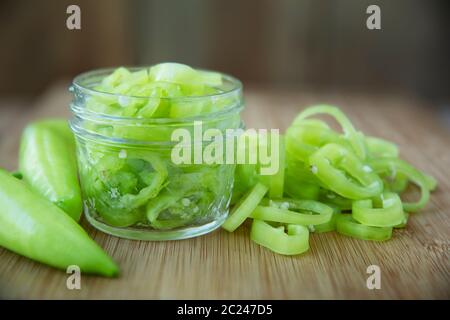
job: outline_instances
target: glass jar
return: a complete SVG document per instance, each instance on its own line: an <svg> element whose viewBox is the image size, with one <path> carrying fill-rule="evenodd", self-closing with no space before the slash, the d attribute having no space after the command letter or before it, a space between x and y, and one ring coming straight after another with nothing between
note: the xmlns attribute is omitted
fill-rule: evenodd
<svg viewBox="0 0 450 320"><path fill-rule="evenodd" d="M188 238L205 234L219 227L227 217L233 182L234 164L179 163L173 160L173 150L176 145L188 148L192 152L203 149L209 143L195 138L200 123L202 133L207 129L217 129L223 134L224 146L227 139L235 139L235 135L229 135L229 130L242 127L240 113L243 109L242 86L238 79L222 74L223 82L219 92L211 95L169 98L117 95L98 91L94 89L103 78L111 73L111 68L84 73L75 78L70 89L73 94L71 109L74 117L69 122L76 138L79 175L83 196L85 217L94 227L106 233L125 238L143 240L170 240ZM179 128L195 137L189 142L172 141L172 135ZM146 117L145 111L152 108L152 117ZM155 117L155 112L161 115Z"/></svg>

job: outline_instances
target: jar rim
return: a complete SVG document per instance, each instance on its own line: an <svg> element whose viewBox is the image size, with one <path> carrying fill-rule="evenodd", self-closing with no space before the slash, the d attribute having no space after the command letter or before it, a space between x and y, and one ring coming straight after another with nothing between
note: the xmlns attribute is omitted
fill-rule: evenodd
<svg viewBox="0 0 450 320"><path fill-rule="evenodd" d="M236 94L238 92L242 92L243 86L242 82L233 76L220 72L204 69L199 69L195 68L195 70L209 72L215 72L220 74L226 80L233 85L230 89L221 91L217 93L195 96L173 97L136 96L132 95L112 93L91 88L86 85L86 80L96 76L106 76L112 73L117 68L111 67L113 68L100 68L81 73L73 79L71 88L69 90L74 90L74 88L84 93L118 98L147 99L157 98L166 101L194 101L207 98L222 98L228 95ZM138 71L152 67L153 65L148 66L142 66L124 67L131 71Z"/></svg>

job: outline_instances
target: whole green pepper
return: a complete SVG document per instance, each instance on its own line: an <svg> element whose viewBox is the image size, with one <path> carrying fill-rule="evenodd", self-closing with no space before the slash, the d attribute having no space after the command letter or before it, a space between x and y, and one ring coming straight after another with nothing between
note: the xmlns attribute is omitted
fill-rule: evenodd
<svg viewBox="0 0 450 320"><path fill-rule="evenodd" d="M106 253L102 250L72 218L63 213L61 209L32 191L30 187L7 172L0 169L0 245L10 250L35 260L58 268L65 269L71 265L77 265L82 272L101 274L105 276L114 276L118 274L118 267Z"/></svg>
<svg viewBox="0 0 450 320"><path fill-rule="evenodd" d="M67 121L57 119L39 121L31 124L26 127L23 133L21 141L19 161L19 168L26 183L30 185L32 189L58 206L76 221L79 220L82 210L82 204L80 187L78 181L77 174L75 148L75 143L73 135L68 126Z"/></svg>

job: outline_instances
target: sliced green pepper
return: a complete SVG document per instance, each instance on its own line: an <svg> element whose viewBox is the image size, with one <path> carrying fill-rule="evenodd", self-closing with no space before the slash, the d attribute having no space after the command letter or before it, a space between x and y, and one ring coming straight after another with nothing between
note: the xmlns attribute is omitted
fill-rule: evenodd
<svg viewBox="0 0 450 320"><path fill-rule="evenodd" d="M348 214L341 214L337 217L336 224L336 229L338 233L348 236L364 240L383 241L390 239L392 236L392 227L379 227L369 226L361 224L356 221Z"/></svg>
<svg viewBox="0 0 450 320"><path fill-rule="evenodd" d="M19 167L24 179L35 191L61 208L75 220L78 221L82 211L82 204L80 187L78 182L75 151L75 143L73 135L68 126L67 121L58 119L46 120L33 123L27 126L23 133L21 141L19 161Z"/></svg>
<svg viewBox="0 0 450 320"><path fill-rule="evenodd" d="M118 267L72 218L67 215L59 208L30 189L24 182L17 179L5 171L0 170L0 228L0 245L19 254L35 260L64 270L71 265L78 265L82 272L95 273L107 276L114 276L118 274Z"/></svg>
<svg viewBox="0 0 450 320"><path fill-rule="evenodd" d="M305 199L318 200L320 193L320 182L311 172L307 166L302 162L297 160L293 160L289 152L287 152L286 166L285 173L285 181L284 192L289 196L293 198L300 199Z"/></svg>
<svg viewBox="0 0 450 320"><path fill-rule="evenodd" d="M397 229L404 228L406 227L408 219L409 219L409 213L405 212L404 215L404 217L401 223L393 227Z"/></svg>
<svg viewBox="0 0 450 320"><path fill-rule="evenodd" d="M298 200L288 199L276 200L278 201L264 199L261 203L262 205L256 207L251 216L252 218L262 220L282 223L286 223L304 225L315 225L328 222L331 218L333 211L331 207L316 201L310 200Z"/></svg>
<svg viewBox="0 0 450 320"><path fill-rule="evenodd" d="M404 214L401 200L397 194L388 192L384 192L380 197L380 199L375 199L357 200L353 201L352 212L352 217L357 221L365 225L379 227L392 227L401 224L404 219ZM380 201L380 208L374 208L374 201Z"/></svg>
<svg viewBox="0 0 450 320"><path fill-rule="evenodd" d="M368 152L370 157L372 158L387 157L398 157L399 152L398 148L395 144L380 138L374 137L366 137L365 140L367 147Z"/></svg>
<svg viewBox="0 0 450 320"><path fill-rule="evenodd" d="M287 235L285 232L285 226L275 227L261 220L254 219L252 225L250 238L255 242L277 253L285 255L294 255L306 252L309 248L309 230L305 226L292 224L287 225Z"/></svg>
<svg viewBox="0 0 450 320"><path fill-rule="evenodd" d="M382 177L384 184L384 189L393 192L398 193L402 193L407 187L409 182L407 176L401 173L396 173L395 176L388 175L383 173L380 173L380 177Z"/></svg>
<svg viewBox="0 0 450 320"><path fill-rule="evenodd" d="M321 189L320 192L319 200L325 203L330 204L331 204L338 207L341 211L350 211L352 207L352 204L353 200L343 197L339 195L332 191L324 189Z"/></svg>
<svg viewBox="0 0 450 320"><path fill-rule="evenodd" d="M381 179L371 169L365 165L348 149L338 144L327 144L310 156L309 161L312 173L316 175L319 180L331 190L344 197L352 199L361 199L374 197L381 193L383 187Z"/></svg>
<svg viewBox="0 0 450 320"><path fill-rule="evenodd" d="M424 207L429 199L430 191L430 187L436 187L435 180L431 177L427 177L422 173L409 164L404 161L397 158L382 158L378 159L369 161L370 167L377 173L393 173L392 175L394 176L398 173L405 175L409 180L418 185L421 190L421 195L418 201L413 203L409 202L404 202L403 205L404 210L408 212L414 212Z"/></svg>
<svg viewBox="0 0 450 320"><path fill-rule="evenodd" d="M329 142L334 142L338 139L338 135L329 129L324 129L309 125L304 125L300 126L292 126L287 129L286 135L286 139L287 147L292 155L297 160L303 161L307 161L308 157L313 153L319 148ZM330 134L324 134L324 130Z"/></svg>
<svg viewBox="0 0 450 320"><path fill-rule="evenodd" d="M291 197L299 199L304 199L317 200L319 196L320 192L320 185L304 182L296 181L293 179L287 179L285 186L285 193Z"/></svg>
<svg viewBox="0 0 450 320"><path fill-rule="evenodd" d="M431 191L435 190L435 189L437 186L437 180L432 176L426 174L422 172L423 177L424 176L426 187Z"/></svg>
<svg viewBox="0 0 450 320"><path fill-rule="evenodd" d="M326 215L314 214L307 214L299 213L294 211L273 207L257 206L251 215L252 218L262 220L283 223L289 223L303 225L313 225L320 224L328 222L331 218L331 213Z"/></svg>
<svg viewBox="0 0 450 320"><path fill-rule="evenodd" d="M346 116L337 108L323 105L308 108L299 115L288 129L285 136L286 148L286 163L283 194L297 199L275 198L269 191L269 199L264 198L253 211L250 217L254 219L254 226L261 223L260 242L271 249L273 229L279 234L284 233L284 227L278 225L288 223L306 226L312 231L325 232L335 230L342 234L360 239L382 241L391 238L393 228L401 228L405 226L409 215L404 210L413 211L423 207L428 200L430 191L437 187L436 179L417 170L408 164L398 159L398 148L394 143L375 137L366 137L355 129ZM304 208L298 209L298 199L319 199L333 208L332 213L321 213L313 208L305 211L314 211L319 214L304 213ZM406 189L409 180L421 187L422 193L418 203L403 203L398 194ZM306 118L321 113L334 116L343 129L344 135L334 132L324 121ZM269 185L264 177L259 177L259 182L263 181ZM342 214L349 210L353 214ZM312 201L315 205L320 202Z"/></svg>
<svg viewBox="0 0 450 320"><path fill-rule="evenodd" d="M277 173L271 176L270 175L269 190L269 198L279 198L283 197L284 186L285 172L285 147L284 136L279 135L279 144L278 157L276 160L279 164Z"/></svg>
<svg viewBox="0 0 450 320"><path fill-rule="evenodd" d="M146 214L150 225L155 228L160 229L180 227L191 222L200 215L205 214L206 210L216 198L215 190L208 188L209 183L199 184L199 181L208 179L207 172L196 172L181 174L173 179L168 185L166 189L161 192L158 196L150 200L146 207ZM219 189L216 193L220 193Z"/></svg>
<svg viewBox="0 0 450 320"><path fill-rule="evenodd" d="M268 189L263 183L258 183L249 191L248 195L243 197L240 202L237 203L226 220L222 226L226 231L232 232L236 229L248 218L264 196L267 193Z"/></svg>
<svg viewBox="0 0 450 320"><path fill-rule="evenodd" d="M151 225L156 222L160 213L164 210L172 206L176 203L181 200L182 194L174 195L167 191L164 191L157 197L150 200L146 206L147 217Z"/></svg>
<svg viewBox="0 0 450 320"><path fill-rule="evenodd" d="M360 132L356 131L352 124L345 114L338 108L333 106L325 105L316 105L318 106L313 106L306 109L297 116L294 121L292 125L301 125L304 120L309 117L316 114L325 114L333 116L336 120L341 126L344 132L344 137L348 140L352 147L356 155L361 159L365 159L367 152L364 137Z"/></svg>
<svg viewBox="0 0 450 320"><path fill-rule="evenodd" d="M233 195L231 200L231 204L235 204L245 193L247 191L258 183L259 179L257 172L257 168L256 164L237 164L236 166L234 180L233 191Z"/></svg>
<svg viewBox="0 0 450 320"><path fill-rule="evenodd" d="M165 185L168 173L165 163L157 154L147 150L137 150L131 148L113 151L108 149L105 154L101 152L100 145L94 147L102 157L97 160L96 166L85 166L89 172L84 173L85 185L88 197L95 199L94 208L107 223L114 226L123 227L134 224L145 219L145 206L149 200L157 196ZM138 182L142 184L136 194ZM124 158L119 158L120 152L124 153ZM139 167L140 170L133 171L134 167ZM138 171L140 176L135 175ZM81 160L82 164L86 160ZM130 171L126 170L128 166ZM82 167L82 171L86 170Z"/></svg>
<svg viewBox="0 0 450 320"><path fill-rule="evenodd" d="M327 222L322 224L316 225L314 225L314 232L319 233L323 233L332 231L336 230L336 221L338 216L341 212L340 208L336 205L330 204L331 203L326 203L326 205L331 207L333 209L333 213L331 219Z"/></svg>

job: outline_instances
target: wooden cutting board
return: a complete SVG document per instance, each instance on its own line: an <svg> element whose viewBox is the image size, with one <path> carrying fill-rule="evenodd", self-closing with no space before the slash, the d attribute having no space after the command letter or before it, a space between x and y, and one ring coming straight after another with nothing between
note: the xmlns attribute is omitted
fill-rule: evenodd
<svg viewBox="0 0 450 320"><path fill-rule="evenodd" d="M80 290L68 290L66 286L67 274L27 259L4 249L0 249L0 298L73 299L109 298L114 299L179 299L327 299L450 298L449 246L450 224L450 132L435 109L423 108L418 101L401 99L394 96L376 96L345 94L315 94L287 90L249 90L245 93L247 105L244 118L248 127L285 129L300 110L309 104L327 102L341 106L359 128L368 134L390 139L399 145L402 157L438 178L439 186L425 210L411 216L407 229L396 230L392 240L382 243L361 241L341 236L335 233L313 234L310 241L310 250L303 255L291 257L277 255L251 242L248 224L231 235L222 230L194 239L165 242L149 242L125 240L110 236L95 230L84 221L83 225L89 233L120 265L122 272L120 278L112 279L82 275ZM0 166L12 170L16 167L18 144L21 130L28 121L44 116L68 116L68 104L70 97L67 91L67 81L50 88L31 111L1 109L0 115ZM371 265L379 265L381 272L381 290L370 290L366 287L367 269Z"/></svg>

